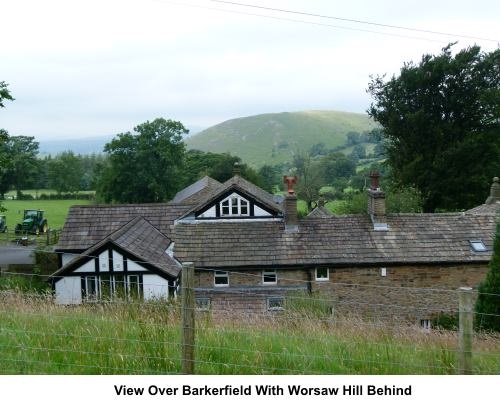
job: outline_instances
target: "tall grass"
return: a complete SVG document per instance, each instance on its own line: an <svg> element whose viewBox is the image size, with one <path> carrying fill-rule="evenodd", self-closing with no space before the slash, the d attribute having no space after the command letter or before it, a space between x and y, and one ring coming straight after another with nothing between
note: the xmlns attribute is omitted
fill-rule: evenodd
<svg viewBox="0 0 500 405"><path fill-rule="evenodd" d="M385 324L369 323L353 318L329 320L319 308L320 315L307 316L299 307L297 313L288 308L285 314L221 317L198 313L196 336L196 372L202 374L453 374L457 372L457 332L424 332L416 328L396 327ZM28 295L13 291L0 292L0 373L9 374L167 374L180 373L180 333L179 308L177 302L90 304L78 306L62 306L54 304L52 295ZM496 335L478 335L474 342L474 372L478 374L500 374L500 337Z"/></svg>

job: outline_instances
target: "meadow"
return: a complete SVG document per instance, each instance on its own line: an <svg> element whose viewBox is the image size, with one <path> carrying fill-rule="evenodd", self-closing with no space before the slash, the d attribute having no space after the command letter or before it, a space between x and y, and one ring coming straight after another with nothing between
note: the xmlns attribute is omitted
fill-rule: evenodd
<svg viewBox="0 0 500 405"><path fill-rule="evenodd" d="M197 374L457 374L457 333L447 331L424 331L420 328L363 322L359 319L323 318L301 312L288 311L284 314L228 317L202 313L197 314L195 360ZM57 306L50 295L28 295L13 291L3 291L0 301L0 373L7 374L178 374L181 370L180 310L177 302L90 304L75 306ZM474 374L500 374L500 335L476 335L474 342Z"/></svg>
<svg viewBox="0 0 500 405"><path fill-rule="evenodd" d="M16 224L21 222L23 217L23 213L25 209L45 210L44 217L47 219L49 227L53 229L60 229L63 227L69 208L73 205L85 205L93 203L88 200L12 200L8 199L2 201L2 205L7 211L1 213L7 217L7 225L10 231L14 230Z"/></svg>

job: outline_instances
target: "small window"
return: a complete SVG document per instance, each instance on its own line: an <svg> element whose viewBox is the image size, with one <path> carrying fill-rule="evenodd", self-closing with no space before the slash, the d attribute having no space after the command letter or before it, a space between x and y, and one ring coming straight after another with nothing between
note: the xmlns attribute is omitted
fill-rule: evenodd
<svg viewBox="0 0 500 405"><path fill-rule="evenodd" d="M268 311L279 311L284 310L284 297L271 297L267 299L267 307Z"/></svg>
<svg viewBox="0 0 500 405"><path fill-rule="evenodd" d="M380 268L380 274L382 277L386 277L387 275L387 269L385 267L381 267L383 268Z"/></svg>
<svg viewBox="0 0 500 405"><path fill-rule="evenodd" d="M276 271L263 271L262 274L263 280L263 284L277 284L277 275Z"/></svg>
<svg viewBox="0 0 500 405"><path fill-rule="evenodd" d="M420 322L421 327L426 330L430 330L431 328L431 321L428 319L421 319Z"/></svg>
<svg viewBox="0 0 500 405"><path fill-rule="evenodd" d="M221 203L221 212L223 216L228 216L229 214L229 200L226 200Z"/></svg>
<svg viewBox="0 0 500 405"><path fill-rule="evenodd" d="M209 311L210 309L211 303L211 299L206 297L199 297L201 298L196 298L196 308L201 311Z"/></svg>
<svg viewBox="0 0 500 405"><path fill-rule="evenodd" d="M471 240L470 242L472 249L476 252L482 252L487 251L487 249L482 240Z"/></svg>
<svg viewBox="0 0 500 405"><path fill-rule="evenodd" d="M227 271L215 271L214 278L214 285L217 286L228 286L229 284L229 276Z"/></svg>
<svg viewBox="0 0 500 405"><path fill-rule="evenodd" d="M316 268L315 271L315 277L316 281L328 281L329 279L329 268L321 267L323 268Z"/></svg>

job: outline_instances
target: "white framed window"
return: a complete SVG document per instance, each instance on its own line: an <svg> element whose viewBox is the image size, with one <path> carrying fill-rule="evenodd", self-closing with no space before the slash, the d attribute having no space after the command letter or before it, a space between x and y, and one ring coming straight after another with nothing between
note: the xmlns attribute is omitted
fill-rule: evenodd
<svg viewBox="0 0 500 405"><path fill-rule="evenodd" d="M263 271L262 274L262 280L263 284L269 285L273 285L277 284L277 275L276 271Z"/></svg>
<svg viewBox="0 0 500 405"><path fill-rule="evenodd" d="M218 287L227 286L229 285L229 275L227 271L215 271L214 276L214 286Z"/></svg>
<svg viewBox="0 0 500 405"><path fill-rule="evenodd" d="M430 319L421 319L420 322L420 326L425 330L430 330L431 328L431 323Z"/></svg>
<svg viewBox="0 0 500 405"><path fill-rule="evenodd" d="M323 267L319 267L315 269L315 280L318 281L328 281L329 279L329 268Z"/></svg>
<svg viewBox="0 0 500 405"><path fill-rule="evenodd" d="M200 297L196 298L196 308L200 311L209 311L211 306L211 299L207 297Z"/></svg>
<svg viewBox="0 0 500 405"><path fill-rule="evenodd" d="M472 248L475 252L482 252L487 251L487 249L483 241L479 239L480 240L471 240L469 241Z"/></svg>
<svg viewBox="0 0 500 405"><path fill-rule="evenodd" d="M82 276L82 294L86 301L96 301L100 299L100 285L98 276Z"/></svg>
<svg viewBox="0 0 500 405"><path fill-rule="evenodd" d="M284 310L284 297L270 297L268 298L267 299L267 310L270 311L280 311Z"/></svg>
<svg viewBox="0 0 500 405"><path fill-rule="evenodd" d="M380 269L380 274L382 277L386 277L387 275L387 268L383 267L381 268Z"/></svg>
<svg viewBox="0 0 500 405"><path fill-rule="evenodd" d="M228 197L220 202L220 210L221 216L249 216L249 201L243 198L236 194L232 194L232 195Z"/></svg>

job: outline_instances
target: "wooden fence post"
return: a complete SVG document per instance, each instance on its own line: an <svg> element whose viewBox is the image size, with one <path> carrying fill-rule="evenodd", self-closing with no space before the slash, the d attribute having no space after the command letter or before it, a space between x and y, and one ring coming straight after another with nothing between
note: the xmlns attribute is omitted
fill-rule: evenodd
<svg viewBox="0 0 500 405"><path fill-rule="evenodd" d="M472 374L472 348L473 326L472 297L472 288L468 287L461 287L459 290L459 374L467 375Z"/></svg>
<svg viewBox="0 0 500 405"><path fill-rule="evenodd" d="M195 334L195 307L194 284L194 265L191 261L183 264L181 277L182 321L182 374L194 374L194 356Z"/></svg>

